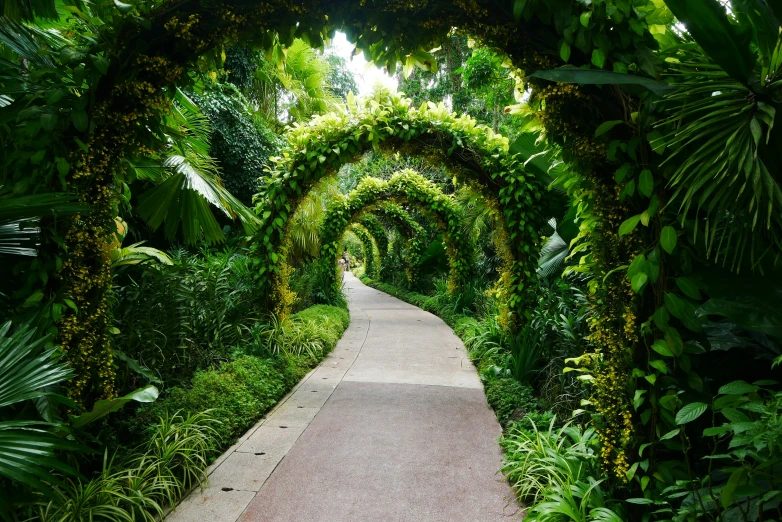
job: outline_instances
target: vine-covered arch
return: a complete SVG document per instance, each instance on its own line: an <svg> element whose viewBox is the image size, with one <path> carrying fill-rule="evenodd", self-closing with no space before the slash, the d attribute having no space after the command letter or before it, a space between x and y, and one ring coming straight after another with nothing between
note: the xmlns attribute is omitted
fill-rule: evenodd
<svg viewBox="0 0 782 522"><path fill-rule="evenodd" d="M408 282L411 288L416 288L418 282L419 266L428 246L425 230L402 206L393 202L387 201L366 209L370 212L375 212L384 216L395 226L400 235L405 237L407 241L407 255L405 261L405 270Z"/></svg>
<svg viewBox="0 0 782 522"><path fill-rule="evenodd" d="M355 234L359 239L363 246L365 269L365 274L373 278L378 276L380 268L376 263L378 261L375 256L377 246L373 236L364 226L359 223L352 223L345 230L349 230ZM333 259L330 259L333 267ZM345 233L343 232L340 237Z"/></svg>
<svg viewBox="0 0 782 522"><path fill-rule="evenodd" d="M469 281L472 266L471 259L473 249L469 238L463 231L461 210L452 197L445 195L432 183L410 169L396 174L386 181L371 177L363 179L344 201L339 202L328 209L321 226L320 239L321 249L319 261L322 282L327 287L322 290L331 298L336 298L340 288L334 261L338 255L339 239L348 225L359 218L364 210L384 201L405 202L417 207L438 226L443 235L450 266L449 288L453 290Z"/></svg>
<svg viewBox="0 0 782 522"><path fill-rule="evenodd" d="M278 311L288 302L286 281L291 271L286 264L287 225L301 200L315 183L368 149L381 146L434 147L443 150L448 157L462 167L459 175L471 184L480 187L483 195L494 194L490 206L496 206L500 235L509 247L501 276L499 301L506 305L505 324L524 313L524 305L534 300L535 269L542 218L538 207L544 191L534 176L525 172L523 165L508 149L508 140L467 116L458 116L442 105L426 104L414 109L410 101L396 94L385 94L380 97L360 101L350 100L345 110L313 118L311 122L293 127L287 134L287 143L256 199L256 209L263 222L253 247L259 284Z"/></svg>
<svg viewBox="0 0 782 522"><path fill-rule="evenodd" d="M372 236L374 239L382 263L382 258L388 254L389 243L387 234L382 225L375 216L370 213L365 213L358 219L358 223L362 225Z"/></svg>

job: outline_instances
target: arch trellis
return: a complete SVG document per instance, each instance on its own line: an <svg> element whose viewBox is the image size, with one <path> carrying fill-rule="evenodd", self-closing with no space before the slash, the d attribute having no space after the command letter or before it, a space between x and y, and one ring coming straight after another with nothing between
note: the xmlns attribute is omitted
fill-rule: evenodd
<svg viewBox="0 0 782 522"><path fill-rule="evenodd" d="M400 205L393 202L387 201L376 206L376 208L369 207L368 211L377 213L387 218L396 228L400 235L407 238L407 256L405 260L405 270L408 282L411 288L416 288L418 282L419 266L428 246L425 229Z"/></svg>
<svg viewBox="0 0 782 522"><path fill-rule="evenodd" d="M375 255L375 251L377 247L372 234L362 225L358 223L353 223L349 225L348 229L358 237L363 246L365 269L365 274L374 279L379 273L380 267L376 264L377 260ZM334 267L333 258L329 258L330 264Z"/></svg>
<svg viewBox="0 0 782 522"><path fill-rule="evenodd" d="M358 219L358 223L362 225L372 236L374 238L382 263L382 258L388 254L389 243L387 233L376 217L370 213L366 213Z"/></svg>
<svg viewBox="0 0 782 522"><path fill-rule="evenodd" d="M445 195L432 183L413 171L405 170L396 174L386 181L375 178L364 178L345 200L329 208L323 221L320 234L321 253L319 261L322 280L328 287L322 290L329 296L336 297L340 287L334 262L338 254L339 240L345 228L368 208L384 201L404 201L417 207L438 226L443 235L450 266L449 288L454 289L468 282L471 274L473 248L469 237L464 233L462 225L463 221L461 210L452 197Z"/></svg>
<svg viewBox="0 0 782 522"><path fill-rule="evenodd" d="M266 180L263 192L256 197L256 210L263 222L253 247L259 283L272 305L286 302L286 281L290 270L285 263L287 226L299 203L316 182L370 148L382 146L434 147L443 151L449 159L462 167L459 174L468 182L479 187L484 195L496 198L499 226L510 248L511 259L507 260L501 278L503 286L499 301L507 306L506 323L524 314L525 303L534 301L535 267L539 245L539 233L543 220L538 208L544 191L534 176L525 172L523 165L508 149L508 140L467 116L458 116L442 105L426 104L414 109L409 100L395 94L386 94L375 98L352 102L342 111L316 117L310 123L295 126L289 131L287 144Z"/></svg>

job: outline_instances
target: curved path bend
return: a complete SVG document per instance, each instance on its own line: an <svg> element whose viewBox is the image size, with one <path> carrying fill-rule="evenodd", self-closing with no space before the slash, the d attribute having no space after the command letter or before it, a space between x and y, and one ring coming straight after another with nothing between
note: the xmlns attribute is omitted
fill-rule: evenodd
<svg viewBox="0 0 782 522"><path fill-rule="evenodd" d="M443 321L431 314L362 284L348 272L344 277L352 323L332 353L300 383L264 420L254 427L210 467L209 488L192 492L166 519L170 522L267 522L415 521L431 522L516 520L518 509L507 481L497 472L502 462L497 439L502 431L485 399L482 385L461 341Z"/></svg>

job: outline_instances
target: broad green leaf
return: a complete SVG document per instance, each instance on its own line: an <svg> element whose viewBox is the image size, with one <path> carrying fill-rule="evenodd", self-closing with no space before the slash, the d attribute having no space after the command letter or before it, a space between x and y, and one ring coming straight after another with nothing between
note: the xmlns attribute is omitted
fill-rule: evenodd
<svg viewBox="0 0 782 522"><path fill-rule="evenodd" d="M632 277L631 284L632 288L635 292L640 294L648 281L648 277L645 273L641 272Z"/></svg>
<svg viewBox="0 0 782 522"><path fill-rule="evenodd" d="M673 227L669 226L665 226L661 231L661 235L660 240L662 248L669 254L671 254L675 248L677 243L677 235Z"/></svg>
<svg viewBox="0 0 782 522"><path fill-rule="evenodd" d="M546 71L537 71L529 76L560 83L575 83L589 85L633 85L642 87L659 96L673 92L673 88L667 84L650 79L646 77L592 69L581 69L572 66L568 66Z"/></svg>
<svg viewBox="0 0 782 522"><path fill-rule="evenodd" d="M125 396L112 399L96 401L93 410L78 416L71 416L72 425L77 428L92 422L120 409L129 402L134 401L145 403L152 402L156 400L158 396L158 390L154 385L149 385L136 390Z"/></svg>
<svg viewBox="0 0 782 522"><path fill-rule="evenodd" d="M676 436L680 433L681 429L682 428L679 428L672 430L661 436L660 439L661 441L670 439Z"/></svg>
<svg viewBox="0 0 782 522"><path fill-rule="evenodd" d="M666 363L662 360L654 360L649 362L650 366L651 366L659 371L664 374L668 374L668 369Z"/></svg>
<svg viewBox="0 0 782 522"><path fill-rule="evenodd" d="M706 437L717 436L730 431L730 427L726 426L720 427L714 427L706 428L702 434Z"/></svg>
<svg viewBox="0 0 782 522"><path fill-rule="evenodd" d="M681 425L689 423L700 417L708 408L707 404L699 402L694 402L686 405L677 412L675 419L677 424Z"/></svg>
<svg viewBox="0 0 782 522"><path fill-rule="evenodd" d="M606 133L616 126L624 122L620 120L610 120L612 121L607 121L598 126L595 132L595 137L598 137Z"/></svg>
<svg viewBox="0 0 782 522"><path fill-rule="evenodd" d="M719 388L718 394L723 395L739 395L756 392L760 387L753 385L741 380L737 380L723 386Z"/></svg>
<svg viewBox="0 0 782 522"><path fill-rule="evenodd" d="M669 357L673 357L673 354L669 348L667 343L663 339L658 339L653 342L652 348L653 350L661 355Z"/></svg>
<svg viewBox="0 0 782 522"><path fill-rule="evenodd" d="M606 57L604 52L598 48L594 48L591 55L591 60L592 64L601 69L604 66Z"/></svg>
<svg viewBox="0 0 782 522"><path fill-rule="evenodd" d="M526 4L526 0L514 0L513 13L514 18L517 22L521 20L522 15L524 8Z"/></svg>
<svg viewBox="0 0 782 522"><path fill-rule="evenodd" d="M723 488L720 495L720 500L723 508L727 509L733 502L735 490L740 483L745 471L745 467L739 467L732 472L727 483Z"/></svg>
<svg viewBox="0 0 782 522"><path fill-rule="evenodd" d="M82 110L73 110L71 113L71 118L73 123L75 127L78 131L83 132L87 130L88 126L88 119L86 111Z"/></svg>
<svg viewBox="0 0 782 522"><path fill-rule="evenodd" d="M667 327L670 316L665 306L661 306L656 309L653 316L655 324L659 329L664 329Z"/></svg>
<svg viewBox="0 0 782 522"><path fill-rule="evenodd" d="M654 179L651 171L645 168L641 173L639 177L638 189L640 193L648 197L651 196L654 189Z"/></svg>
<svg viewBox="0 0 782 522"><path fill-rule="evenodd" d="M571 48L567 41L563 41L560 47L560 56L564 62L568 62L571 55Z"/></svg>
<svg viewBox="0 0 782 522"><path fill-rule="evenodd" d="M114 0L114 3L117 8L122 14L126 14L131 11L133 7L131 4L127 4L122 2L118 0Z"/></svg>
<svg viewBox="0 0 782 522"><path fill-rule="evenodd" d="M641 216L640 215L633 216L629 218L622 223L619 228L619 236L623 236L628 234L634 230L640 221Z"/></svg>
<svg viewBox="0 0 782 522"><path fill-rule="evenodd" d="M685 277L676 278L676 283L679 288L686 296L691 298L695 300L701 300L701 295L700 291L695 283L692 279Z"/></svg>

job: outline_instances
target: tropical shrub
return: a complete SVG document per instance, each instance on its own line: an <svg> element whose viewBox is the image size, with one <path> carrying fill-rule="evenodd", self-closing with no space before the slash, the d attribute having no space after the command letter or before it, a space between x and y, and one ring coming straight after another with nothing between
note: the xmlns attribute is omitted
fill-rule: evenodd
<svg viewBox="0 0 782 522"><path fill-rule="evenodd" d="M197 370L206 368L228 357L232 348L243 341L247 330L253 327L265 312L259 301L257 287L253 282L249 259L243 249L234 247L220 251L204 249L194 255L180 249L172 253L173 266L145 264L115 276L113 309L116 328L120 331L115 337L115 352L118 358L125 363L120 375L122 388L133 387L135 383L156 380L172 385L185 380Z"/></svg>

